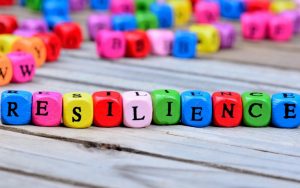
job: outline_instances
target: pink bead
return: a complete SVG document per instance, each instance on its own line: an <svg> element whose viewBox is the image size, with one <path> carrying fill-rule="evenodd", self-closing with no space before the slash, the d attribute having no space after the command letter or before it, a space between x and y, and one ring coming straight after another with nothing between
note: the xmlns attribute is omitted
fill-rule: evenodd
<svg viewBox="0 0 300 188"><path fill-rule="evenodd" d="M90 15L88 19L87 24L89 35L91 40L95 40L96 37L98 32L101 30L110 30L111 28L111 19L109 15L103 14L92 14L94 15Z"/></svg>
<svg viewBox="0 0 300 188"><path fill-rule="evenodd" d="M152 120L152 109L153 111L152 105L152 101L151 96L149 93L141 91L129 91L131 92L126 92L122 94L123 98L123 114L124 112L123 119L123 124L128 127L135 128L141 128L146 127L150 125Z"/></svg>
<svg viewBox="0 0 300 188"><path fill-rule="evenodd" d="M286 18L282 16L274 16L269 20L268 25L268 36L271 40L278 41L287 41L291 39L293 35L293 29L294 31L293 23L291 20Z"/></svg>
<svg viewBox="0 0 300 188"><path fill-rule="evenodd" d="M173 38L174 40L174 34L172 31L168 30L152 29L154 30L148 30L147 33L149 39L152 47L152 53L156 55L163 56L169 55L171 53Z"/></svg>
<svg viewBox="0 0 300 188"><path fill-rule="evenodd" d="M25 37L31 37L35 35L36 34L38 33L34 31L24 30L18 29L14 31L13 34L18 36Z"/></svg>
<svg viewBox="0 0 300 188"><path fill-rule="evenodd" d="M216 2L208 2L202 1L204 2L198 2L195 7L195 18L197 23L213 23L219 20L220 16L220 8L218 3Z"/></svg>
<svg viewBox="0 0 300 188"><path fill-rule="evenodd" d="M33 92L32 105L32 120L34 125L48 127L59 126L61 122L62 112L62 96L60 93L54 92L35 92L34 94Z"/></svg>
<svg viewBox="0 0 300 188"><path fill-rule="evenodd" d="M300 11L296 10L292 10L294 11L286 11L280 14L282 16L287 17L285 18L291 19L292 23L293 21L294 29L294 33L299 33L300 31Z"/></svg>
<svg viewBox="0 0 300 188"><path fill-rule="evenodd" d="M267 26L269 17L267 15L263 14L250 13L246 13L242 15L241 19L241 23L243 36L245 39L256 40L261 40L266 38L267 34Z"/></svg>
<svg viewBox="0 0 300 188"><path fill-rule="evenodd" d="M124 13L134 13L135 11L135 4L134 0L111 0L111 6L110 4L111 11L113 14Z"/></svg>
<svg viewBox="0 0 300 188"><path fill-rule="evenodd" d="M33 78L35 74L35 61L32 55L28 53L22 52L11 52L13 53L9 53L7 56L10 60L12 64L13 69L13 73L12 82L18 83L22 83L31 81Z"/></svg>
<svg viewBox="0 0 300 188"><path fill-rule="evenodd" d="M27 20L23 20L20 25L19 29L21 30L30 31L37 33L43 33L48 31L48 27L46 22L42 19L25 19Z"/></svg>
<svg viewBox="0 0 300 188"><path fill-rule="evenodd" d="M118 31L114 31L102 30L104 31L99 31L96 38L97 52L100 58L101 57L111 59L115 59L119 58L124 57L125 53L126 45L125 38L123 32Z"/></svg>

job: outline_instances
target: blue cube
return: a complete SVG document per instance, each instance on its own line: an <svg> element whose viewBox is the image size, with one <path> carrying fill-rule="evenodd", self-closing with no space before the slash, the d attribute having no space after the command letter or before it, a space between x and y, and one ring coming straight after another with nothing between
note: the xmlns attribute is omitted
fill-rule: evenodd
<svg viewBox="0 0 300 188"><path fill-rule="evenodd" d="M273 126L280 128L297 128L300 124L300 95L292 93L277 93L279 94L274 94L272 97L272 122Z"/></svg>
<svg viewBox="0 0 300 188"><path fill-rule="evenodd" d="M108 10L110 6L110 0L90 0L90 8L94 10Z"/></svg>
<svg viewBox="0 0 300 188"><path fill-rule="evenodd" d="M67 0L60 0L59 3L55 0L44 0L42 6L42 10L44 17L54 16L63 17L69 17L70 13L69 1Z"/></svg>
<svg viewBox="0 0 300 188"><path fill-rule="evenodd" d="M131 31L137 29L137 22L135 16L131 14L119 14L112 17L112 26L113 30L120 31Z"/></svg>
<svg viewBox="0 0 300 188"><path fill-rule="evenodd" d="M161 3L155 3L151 5L150 10L156 15L158 19L160 29L161 28L171 28L173 25L173 11L171 7L167 4Z"/></svg>
<svg viewBox="0 0 300 188"><path fill-rule="evenodd" d="M197 90L189 90L191 91L186 91L181 94L181 101L182 107L181 112L182 116L181 120L184 125L195 127L206 127L210 125L212 121L212 103L211 96L209 93Z"/></svg>
<svg viewBox="0 0 300 188"><path fill-rule="evenodd" d="M1 106L1 113L2 123L10 125L20 125L29 124L31 121L32 100L32 95L31 93L26 91L22 91L8 90L9 91L5 91L2 93Z"/></svg>
<svg viewBox="0 0 300 188"><path fill-rule="evenodd" d="M191 58L195 57L196 54L197 38L196 34L192 32L186 31L176 31L175 34L174 38L173 45L172 53L174 57L183 58Z"/></svg>
<svg viewBox="0 0 300 188"><path fill-rule="evenodd" d="M239 19L244 12L245 12L246 6L244 0L220 0L221 14L222 17L230 19Z"/></svg>

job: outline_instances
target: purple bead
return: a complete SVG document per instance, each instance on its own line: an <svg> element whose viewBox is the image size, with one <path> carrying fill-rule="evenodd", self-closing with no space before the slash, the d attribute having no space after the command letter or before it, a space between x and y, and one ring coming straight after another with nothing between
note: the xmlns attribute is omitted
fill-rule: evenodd
<svg viewBox="0 0 300 188"><path fill-rule="evenodd" d="M283 16L292 20L294 27L294 33L299 33L300 31L300 11L296 10L292 11L286 11L282 13L281 12L281 16Z"/></svg>
<svg viewBox="0 0 300 188"><path fill-rule="evenodd" d="M25 37L31 37L36 34L37 34L37 32L28 30L16 29L18 30L15 30L13 34L18 36Z"/></svg>
<svg viewBox="0 0 300 188"><path fill-rule="evenodd" d="M103 14L92 14L94 15L90 15L88 19L87 24L89 35L91 40L95 40L96 37L98 32L101 30L110 30L111 28L111 20L109 15Z"/></svg>
<svg viewBox="0 0 300 188"><path fill-rule="evenodd" d="M84 10L87 2L86 0L69 0L70 6L70 10L75 12L76 11L80 11Z"/></svg>
<svg viewBox="0 0 300 188"><path fill-rule="evenodd" d="M26 31L30 31L38 33L43 33L48 31L48 27L46 23L43 19L25 19L27 20L23 20L20 25L20 29Z"/></svg>
<svg viewBox="0 0 300 188"><path fill-rule="evenodd" d="M234 28L231 24L223 23L217 23L213 25L217 28L217 29L219 32L221 40L221 44L220 46L222 49L231 48L233 47L236 39L236 32Z"/></svg>

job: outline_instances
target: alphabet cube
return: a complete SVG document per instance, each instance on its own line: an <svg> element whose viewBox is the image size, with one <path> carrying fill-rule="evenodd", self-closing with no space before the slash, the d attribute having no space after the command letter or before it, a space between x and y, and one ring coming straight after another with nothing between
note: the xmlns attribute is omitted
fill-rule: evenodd
<svg viewBox="0 0 300 188"><path fill-rule="evenodd" d="M246 0L245 2L246 10L247 12L264 11L268 11L270 7L270 0Z"/></svg>
<svg viewBox="0 0 300 188"><path fill-rule="evenodd" d="M240 94L233 92L228 92L222 91L224 92L217 92L213 93L212 97L213 107L213 119L214 125L221 127L234 127L239 126L242 120L243 108L242 100Z"/></svg>
<svg viewBox="0 0 300 188"><path fill-rule="evenodd" d="M29 9L33 11L37 11L41 10L42 2L42 0L26 0L26 5Z"/></svg>
<svg viewBox="0 0 300 188"><path fill-rule="evenodd" d="M299 107L300 99L300 95L293 93L277 93L272 96L272 122L273 126L280 128L297 128L300 124L300 115L299 117L300 109L300 105Z"/></svg>
<svg viewBox="0 0 300 188"><path fill-rule="evenodd" d="M233 47L236 39L236 32L234 28L231 24L223 23L215 23L214 25L218 31L220 36L220 48L224 49L231 48Z"/></svg>
<svg viewBox="0 0 300 188"><path fill-rule="evenodd" d="M204 25L194 25L190 27L190 31L195 32L198 38L197 51L201 53L212 53L217 52L220 48L220 36L218 31L214 26L210 25L202 24Z"/></svg>
<svg viewBox="0 0 300 188"><path fill-rule="evenodd" d="M181 106L182 104L181 111L181 122L185 125L195 127L205 127L210 125L212 121L212 106L211 97L209 93L201 91L195 90L189 90L191 91L186 91L181 94Z"/></svg>
<svg viewBox="0 0 300 188"><path fill-rule="evenodd" d="M151 12L155 14L158 20L159 29L160 28L171 28L173 25L173 11L171 7L167 4L163 3L153 3L150 8Z"/></svg>
<svg viewBox="0 0 300 188"><path fill-rule="evenodd" d="M173 90L169 90L165 89L167 90L155 90L151 92L153 108L153 123L157 124L158 125L170 125L177 124L180 120L181 112L180 114L181 108L180 94L177 91Z"/></svg>
<svg viewBox="0 0 300 188"><path fill-rule="evenodd" d="M135 5L134 0L121 0L123 1L117 0L111 0L110 8L112 13L114 14L125 13L134 13L135 11Z"/></svg>
<svg viewBox="0 0 300 188"><path fill-rule="evenodd" d="M71 11L75 12L84 10L87 2L86 0L69 0L69 6ZM93 2L94 1L89 2L92 4Z"/></svg>
<svg viewBox="0 0 300 188"><path fill-rule="evenodd" d="M31 120L32 95L30 92L24 91L19 91L10 90L2 92L1 99L1 119L3 124L12 125L22 125L29 124Z"/></svg>
<svg viewBox="0 0 300 188"><path fill-rule="evenodd" d="M37 33L33 31L25 30L18 29L14 31L13 34L21 37L31 37Z"/></svg>
<svg viewBox="0 0 300 188"><path fill-rule="evenodd" d="M12 79L13 71L12 65L10 61L4 54L0 53L0 86L2 86L6 85L10 83Z"/></svg>
<svg viewBox="0 0 300 188"><path fill-rule="evenodd" d="M61 124L62 114L62 97L61 93L44 91L40 91L38 92L33 93L32 100L32 121L34 125L47 127L51 127L58 126Z"/></svg>
<svg viewBox="0 0 300 188"><path fill-rule="evenodd" d="M9 15L0 14L0 34L10 34L12 33L17 29L18 25L17 20L15 16Z"/></svg>
<svg viewBox="0 0 300 188"><path fill-rule="evenodd" d="M94 111L94 125L101 127L115 127L120 126L123 121L123 103L121 94L117 92L113 91L103 91L99 92L95 92L92 97L93 97Z"/></svg>
<svg viewBox="0 0 300 188"><path fill-rule="evenodd" d="M12 0L0 0L0 6L10 6L14 4L14 1Z"/></svg>
<svg viewBox="0 0 300 188"><path fill-rule="evenodd" d="M48 27L47 24L44 19L25 19L27 20L23 20L20 25L19 29L21 30L30 31L37 33L47 32L48 31Z"/></svg>
<svg viewBox="0 0 300 188"><path fill-rule="evenodd" d="M35 61L32 55L32 54L24 52L13 52L7 55L12 65L13 71L12 82L18 83L22 83L31 81L34 78L35 74Z"/></svg>
<svg viewBox="0 0 300 188"><path fill-rule="evenodd" d="M195 18L197 23L213 23L218 21L220 17L220 8L218 3L217 2L209 1L201 1L197 3L195 7Z"/></svg>
<svg viewBox="0 0 300 188"><path fill-rule="evenodd" d="M60 0L58 4L57 1L49 0L43 0L42 6L42 10L44 17L53 17L68 18L70 13L70 9L69 2L68 0ZM32 0L35 1L40 1L38 0Z"/></svg>
<svg viewBox="0 0 300 188"><path fill-rule="evenodd" d="M147 127L151 124L152 118L152 112L153 110L152 105L151 96L149 93L141 91L130 91L122 94L123 102L123 124L128 127L135 128L142 128Z"/></svg>
<svg viewBox="0 0 300 188"><path fill-rule="evenodd" d="M297 6L296 5L295 1L289 0L283 0L285 1L279 0L275 0L277 1L272 1L270 6L270 10L275 13L280 13L285 11L294 10L295 10Z"/></svg>
<svg viewBox="0 0 300 188"><path fill-rule="evenodd" d="M244 113L243 117L243 121L246 126L255 127L264 127L269 125L271 118L271 100L270 96L266 93L260 92L246 92L242 94L243 106L243 113Z"/></svg>
<svg viewBox="0 0 300 188"><path fill-rule="evenodd" d="M157 29L155 30L148 30L147 33L149 39L152 47L152 53L156 55L163 56L165 56L171 54L172 49L172 45L174 38L174 34L172 31L168 30L163 30Z"/></svg>
<svg viewBox="0 0 300 188"><path fill-rule="evenodd" d="M135 3L136 11L145 12L149 11L150 7L152 4L153 2L154 4L155 0L135 0Z"/></svg>
<svg viewBox="0 0 300 188"><path fill-rule="evenodd" d="M93 122L93 103L91 95L87 93L77 92L73 92L71 93L67 93L63 95L63 122L65 126L72 128L79 128L77 129L87 128L91 126Z"/></svg>
<svg viewBox="0 0 300 188"><path fill-rule="evenodd" d="M118 14L120 15L116 15L112 16L112 26L113 30L124 31L131 31L136 29L137 27L137 22L135 16L134 16L130 14Z"/></svg>
<svg viewBox="0 0 300 188"><path fill-rule="evenodd" d="M222 17L228 18L231 19L239 19L242 14L245 10L245 4L244 0L220 0L221 13Z"/></svg>
<svg viewBox="0 0 300 188"><path fill-rule="evenodd" d="M137 25L139 29L146 30L156 28L158 27L158 22L157 18L153 13L149 12L141 12L136 14Z"/></svg>
<svg viewBox="0 0 300 188"><path fill-rule="evenodd" d="M138 30L136 31L131 31L125 32L126 48L126 55L127 57L142 58L147 57L150 52L150 48L151 48L149 39L146 33L146 32Z"/></svg>
<svg viewBox="0 0 300 188"><path fill-rule="evenodd" d="M266 13L258 13L260 14L254 13L245 13L241 18L241 24L243 37L246 39L252 40L256 41L264 39L267 37L267 28L269 19L271 16L270 14Z"/></svg>
<svg viewBox="0 0 300 188"><path fill-rule="evenodd" d="M180 58L192 58L196 56L196 52L197 38L196 34L192 32L184 31L176 31L175 34L174 39L172 52L173 56Z"/></svg>
<svg viewBox="0 0 300 188"><path fill-rule="evenodd" d="M296 34L300 32L300 12L298 11L286 11L282 13L281 12L281 16L285 17L286 18L291 19L292 22L294 27L294 33Z"/></svg>
<svg viewBox="0 0 300 188"><path fill-rule="evenodd" d="M268 25L268 36L271 40L278 41L287 41L291 39L293 35L293 32L294 28L292 20L286 18L282 16L274 16L269 20Z"/></svg>
<svg viewBox="0 0 300 188"><path fill-rule="evenodd" d="M101 57L109 59L117 59L123 57L124 57L125 53L126 45L124 33L119 31L113 31L106 30L98 32L96 39L97 49L98 56Z"/></svg>
<svg viewBox="0 0 300 188"><path fill-rule="evenodd" d="M62 23L55 26L54 31L59 38L60 38L62 45L63 48L72 49L76 49L80 48L83 39L83 35L80 26L76 23L68 22L70 23Z"/></svg>
<svg viewBox="0 0 300 188"><path fill-rule="evenodd" d="M95 40L96 37L98 32L102 30L110 30L111 28L111 17L109 15L103 14L93 14L88 17L87 25L88 29L88 32L91 40Z"/></svg>
<svg viewBox="0 0 300 188"><path fill-rule="evenodd" d="M15 42L21 38L18 36L7 34L2 34L4 35L0 35L0 52L4 53L5 54L12 52L13 49L12 49Z"/></svg>
<svg viewBox="0 0 300 188"><path fill-rule="evenodd" d="M96 10L108 10L110 6L110 0L90 0L90 5L91 9Z"/></svg>
<svg viewBox="0 0 300 188"><path fill-rule="evenodd" d="M173 9L174 22L176 26L182 26L186 24L190 21L192 14L192 7L190 2L188 1L183 1L171 0L173 1L169 1L168 3Z"/></svg>

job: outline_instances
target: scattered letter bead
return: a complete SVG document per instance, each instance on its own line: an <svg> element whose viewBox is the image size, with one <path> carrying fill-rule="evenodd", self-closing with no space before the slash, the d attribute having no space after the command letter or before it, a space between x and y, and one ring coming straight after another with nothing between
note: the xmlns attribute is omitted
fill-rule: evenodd
<svg viewBox="0 0 300 188"><path fill-rule="evenodd" d="M122 94L123 102L123 124L128 127L135 128L141 128L146 127L150 125L152 120L152 112L153 110L152 105L151 96L149 93L141 91L129 91L131 92L126 92Z"/></svg>
<svg viewBox="0 0 300 188"><path fill-rule="evenodd" d="M266 93L254 92L246 92L242 95L243 105L243 121L246 126L255 127L264 127L269 125L271 118L271 100L270 96Z"/></svg>
<svg viewBox="0 0 300 188"><path fill-rule="evenodd" d="M239 126L242 120L243 107L242 100L240 94L233 92L216 92L212 95L213 107L213 117L214 125L222 127L234 127Z"/></svg>
<svg viewBox="0 0 300 188"><path fill-rule="evenodd" d="M86 93L77 92L74 92L70 93L64 94L63 99L63 122L65 126L72 128L87 128L91 126L93 122L93 103L91 95Z"/></svg>
<svg viewBox="0 0 300 188"><path fill-rule="evenodd" d="M12 33L17 29L18 25L17 21L15 16L10 15L6 15L0 14L0 34L10 34Z"/></svg>
<svg viewBox="0 0 300 188"><path fill-rule="evenodd" d="M245 4L244 0L220 0L221 14L223 17L231 19L239 19L242 14L245 10Z"/></svg>
<svg viewBox="0 0 300 188"><path fill-rule="evenodd" d="M154 4L155 0L135 0L135 3L136 11L145 12L149 11L150 7L152 4L153 2Z"/></svg>
<svg viewBox="0 0 300 188"><path fill-rule="evenodd" d="M173 90L155 90L151 92L153 107L153 122L158 125L172 125L177 124L180 120L181 112L181 106L180 95L177 91Z"/></svg>
<svg viewBox="0 0 300 188"><path fill-rule="evenodd" d="M41 92L37 92L33 93L32 102L32 121L34 125L41 126L49 127L58 126L61 124L62 112L62 96L61 94L56 92L40 91Z"/></svg>
<svg viewBox="0 0 300 188"><path fill-rule="evenodd" d="M135 11L135 5L134 0L111 0L110 5L111 11L113 14L126 13L134 13Z"/></svg>
<svg viewBox="0 0 300 188"><path fill-rule="evenodd" d="M172 52L173 56L180 58L192 58L196 56L196 52L197 38L196 34L192 32L184 31L176 31L175 34L174 39Z"/></svg>
<svg viewBox="0 0 300 188"><path fill-rule="evenodd" d="M189 1L182 0L184 1L171 0L173 1L168 2L169 4L173 9L174 21L176 26L181 26L186 24L190 21L192 13L192 9L191 4Z"/></svg>
<svg viewBox="0 0 300 188"><path fill-rule="evenodd" d="M1 115L2 123L10 125L22 125L29 124L31 120L32 95L30 92L24 91L17 91L10 90L2 92L1 101Z"/></svg>
<svg viewBox="0 0 300 188"><path fill-rule="evenodd" d="M211 97L209 93L196 90L189 90L191 91L186 91L181 94L181 106L182 104L181 111L181 120L184 125L195 127L205 127L210 125L212 120L212 106Z"/></svg>
<svg viewBox="0 0 300 188"><path fill-rule="evenodd" d="M262 11L268 11L270 7L270 0L245 0L246 6L246 8L247 12Z"/></svg>
<svg viewBox="0 0 300 188"><path fill-rule="evenodd" d="M101 127L115 127L120 126L123 121L123 106L122 97L120 93L112 91L102 91L100 92L95 92L93 95L94 115L94 125Z"/></svg>
<svg viewBox="0 0 300 188"><path fill-rule="evenodd" d="M272 97L272 122L273 126L280 128L297 128L300 124L300 95L293 93L277 93L279 94L274 94Z"/></svg>
<svg viewBox="0 0 300 188"><path fill-rule="evenodd" d="M112 0L90 0L90 5L91 9L98 10L108 10L110 5L110 1Z"/></svg>
<svg viewBox="0 0 300 188"><path fill-rule="evenodd" d="M76 49L80 48L83 39L83 35L80 27L78 24L69 22L70 23L62 23L55 26L54 31L59 38L60 38L62 45L63 48L72 49Z"/></svg>
<svg viewBox="0 0 300 188"><path fill-rule="evenodd" d="M199 23L213 23L219 20L220 14L219 4L217 2L201 1L197 3L195 9L195 14L196 22Z"/></svg>
<svg viewBox="0 0 300 188"><path fill-rule="evenodd" d="M222 49L231 48L233 47L236 39L236 32L234 28L231 24L223 23L217 23L213 25L217 28L217 29L219 33L221 42L220 45L220 46Z"/></svg>
<svg viewBox="0 0 300 188"><path fill-rule="evenodd" d="M150 42L146 33L146 32L138 30L136 31L131 31L125 32L126 48L126 55L127 57L142 58L147 57L150 52L150 47L151 49Z"/></svg>
<svg viewBox="0 0 300 188"><path fill-rule="evenodd" d="M3 34L5 35L0 35L0 52L4 53L5 54L12 52L13 49L12 49L15 42L19 39L21 38L18 36L7 34Z"/></svg>
<svg viewBox="0 0 300 188"><path fill-rule="evenodd" d="M261 40L266 38L267 34L267 27L268 21L271 15L267 14L246 13L245 13L241 18L241 24L243 37L246 39L255 40Z"/></svg>
<svg viewBox="0 0 300 188"><path fill-rule="evenodd" d="M35 61L33 57L30 53L20 52L13 52L7 55L11 63L13 69L13 73L12 82L18 83L22 83L31 81L35 75Z"/></svg>
<svg viewBox="0 0 300 188"><path fill-rule="evenodd" d="M158 22L157 18L153 13L149 12L141 12L136 14L137 25L139 29L146 30L156 28L158 27Z"/></svg>
<svg viewBox="0 0 300 188"><path fill-rule="evenodd" d="M112 26L113 30L124 31L131 31L136 29L137 28L137 24L136 17L130 14L118 14L120 15L116 15L112 16Z"/></svg>
<svg viewBox="0 0 300 188"><path fill-rule="evenodd" d="M156 16L158 20L159 29L160 28L171 28L173 25L173 11L171 7L167 4L163 3L155 3L151 5L151 10Z"/></svg>
<svg viewBox="0 0 300 188"><path fill-rule="evenodd" d="M4 54L0 53L0 86L3 86L9 84L11 82L13 74L13 70L12 65L10 61Z"/></svg>
<svg viewBox="0 0 300 188"><path fill-rule="evenodd" d="M95 40L98 32L101 30L110 30L111 28L111 19L109 15L103 14L94 14L90 16L89 17L87 23L88 30L89 34L91 40Z"/></svg>
<svg viewBox="0 0 300 188"><path fill-rule="evenodd" d="M152 53L156 55L163 56L169 55L171 53L172 45L174 39L174 35L172 31L168 30L148 30L147 33L149 39L152 47Z"/></svg>
<svg viewBox="0 0 300 188"><path fill-rule="evenodd" d="M125 53L126 45L124 33L119 31L113 31L106 30L98 32L98 34L96 40L97 48L97 52L100 58L101 57L111 59L117 59L123 57L124 57Z"/></svg>
<svg viewBox="0 0 300 188"><path fill-rule="evenodd" d="M44 19L26 19L21 22L20 27L19 29L29 31L35 32L37 33L46 32L48 31L48 27L46 21L45 23Z"/></svg>
<svg viewBox="0 0 300 188"><path fill-rule="evenodd" d="M296 5L295 1L291 0L274 0L271 2L270 9L271 11L275 13L280 13L285 11L292 10L296 9Z"/></svg>
<svg viewBox="0 0 300 188"><path fill-rule="evenodd" d="M286 18L282 16L274 16L269 20L268 25L268 37L273 40L276 41L287 41L291 39L293 35L293 32L294 28L292 20Z"/></svg>

